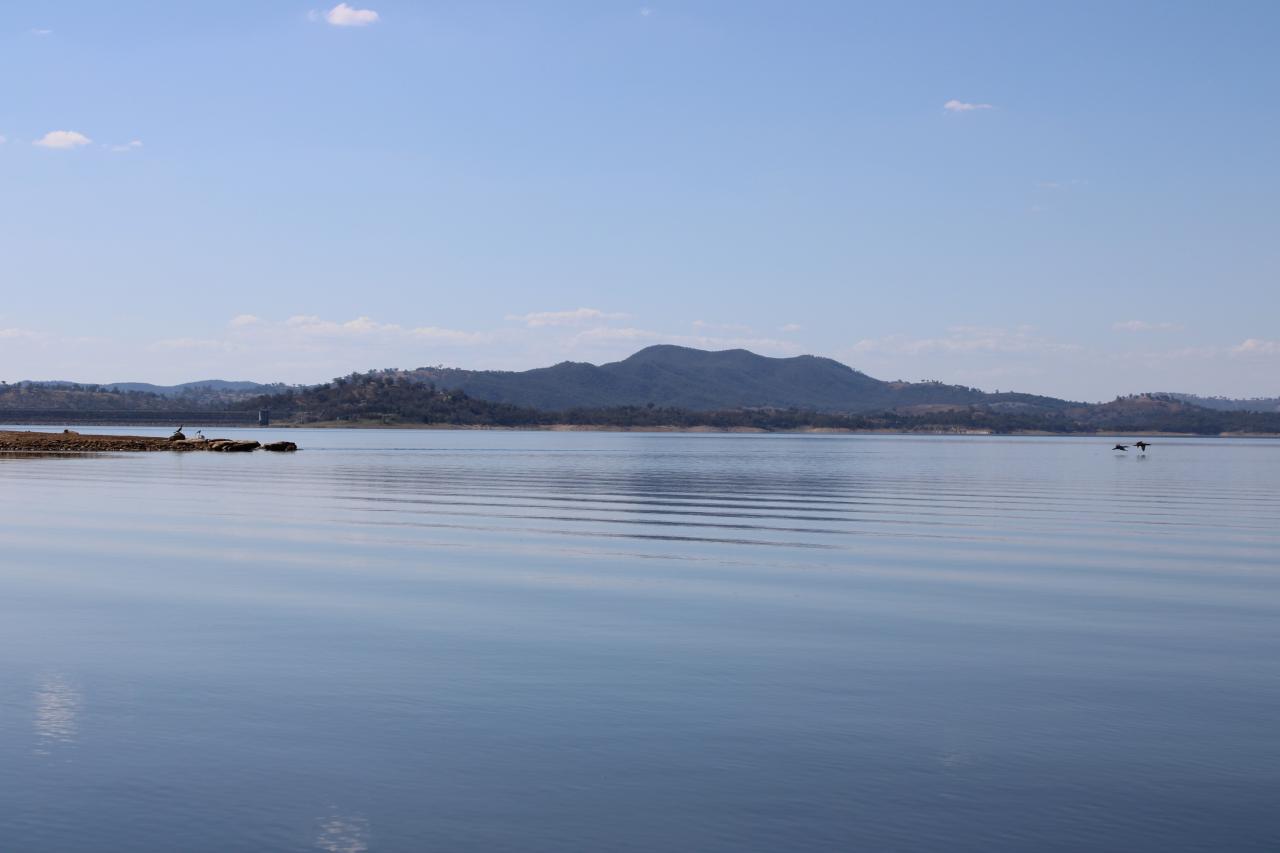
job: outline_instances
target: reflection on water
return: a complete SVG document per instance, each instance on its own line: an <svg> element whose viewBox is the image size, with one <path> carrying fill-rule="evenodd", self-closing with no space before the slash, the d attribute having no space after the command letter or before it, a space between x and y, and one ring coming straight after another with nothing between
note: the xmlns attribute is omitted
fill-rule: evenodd
<svg viewBox="0 0 1280 853"><path fill-rule="evenodd" d="M101 453L92 451L41 451L19 450L0 450L0 464L6 461L32 459L82 459L105 456Z"/></svg>
<svg viewBox="0 0 1280 853"><path fill-rule="evenodd" d="M51 672L40 677L34 695L35 716L34 721L38 750L46 752L55 744L65 744L73 742L77 738L82 700L80 692L68 682L64 676Z"/></svg>
<svg viewBox="0 0 1280 853"><path fill-rule="evenodd" d="M1280 443L1164 439L1144 457L1113 458L1111 440L244 430L245 438L297 440L303 454L119 454L0 465L0 848L63 853L184 849L302 851L819 851L1274 850L1280 823L1273 801L1280 765L1274 715L1280 700ZM75 762L46 758L73 743Z"/></svg>
<svg viewBox="0 0 1280 853"><path fill-rule="evenodd" d="M327 817L320 825L320 830L316 843L316 848L327 853L364 853L369 850L368 835L368 823L365 818L357 816L335 816Z"/></svg>

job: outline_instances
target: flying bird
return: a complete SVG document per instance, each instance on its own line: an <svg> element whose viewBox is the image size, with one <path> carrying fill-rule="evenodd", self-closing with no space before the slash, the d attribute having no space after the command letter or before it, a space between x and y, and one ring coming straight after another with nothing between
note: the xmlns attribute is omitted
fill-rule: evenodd
<svg viewBox="0 0 1280 853"><path fill-rule="evenodd" d="M1127 451L1128 447L1127 445L1116 444L1113 449L1114 450L1123 451Z"/></svg>
<svg viewBox="0 0 1280 853"><path fill-rule="evenodd" d="M1146 448L1151 445L1149 443L1140 440L1134 444L1139 448L1141 452L1145 452Z"/></svg>

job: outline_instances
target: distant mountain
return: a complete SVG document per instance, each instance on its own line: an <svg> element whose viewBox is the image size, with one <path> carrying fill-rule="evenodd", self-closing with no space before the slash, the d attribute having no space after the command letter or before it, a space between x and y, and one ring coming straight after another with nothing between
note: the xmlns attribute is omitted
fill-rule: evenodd
<svg viewBox="0 0 1280 853"><path fill-rule="evenodd" d="M167 398L145 392L113 390L67 382L41 383L22 382L11 384L0 384L0 417L4 411L21 410L110 411L153 411L173 407Z"/></svg>
<svg viewBox="0 0 1280 853"><path fill-rule="evenodd" d="M221 395L237 395L246 397L266 393L278 386L248 381L233 381L212 379L183 383L175 385L156 385L148 383L128 382L109 383L100 387L108 390L137 391L155 394L166 397L176 397L186 394L201 393L211 393Z"/></svg>
<svg viewBox="0 0 1280 853"><path fill-rule="evenodd" d="M651 404L700 411L753 407L796 408L823 412L854 413L944 405L993 404L1010 409L1059 410L1074 405L1066 401L1023 394L987 394L975 388L931 382L919 383L883 382L831 359L807 355L788 358L771 358L740 349L713 352L671 345L650 346L623 360L598 366L579 362L564 362L551 367L518 372L427 368L406 372L419 380L431 382L441 388L456 389L480 399L546 410Z"/></svg>
<svg viewBox="0 0 1280 853"><path fill-rule="evenodd" d="M1192 394L1169 392L1164 392L1154 396L1171 397L1205 408L1220 411L1280 412L1280 397L1264 398L1250 398L1246 399L1219 397L1204 397Z"/></svg>
<svg viewBox="0 0 1280 853"><path fill-rule="evenodd" d="M25 411L24 417L33 417L35 412L153 412L246 410L249 398L282 390L287 386L219 380L207 380L171 386L161 386L148 383L113 383L106 385L90 385L64 381L0 383L0 417L16 417Z"/></svg>
<svg viewBox="0 0 1280 853"><path fill-rule="evenodd" d="M173 385L160 385L138 382L120 382L97 385L58 380L15 383L15 387L25 387L32 390L93 392L101 394L115 393L133 395L149 395L163 399L163 405L172 408L188 409L197 408L217 408L256 396L273 393L287 387L282 384L266 384L248 381L233 381L212 379L190 382Z"/></svg>

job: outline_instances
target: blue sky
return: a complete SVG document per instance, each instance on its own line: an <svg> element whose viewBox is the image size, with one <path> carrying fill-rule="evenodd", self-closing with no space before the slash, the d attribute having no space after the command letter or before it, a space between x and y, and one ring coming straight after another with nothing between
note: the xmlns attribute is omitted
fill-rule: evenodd
<svg viewBox="0 0 1280 853"><path fill-rule="evenodd" d="M519 369L567 360L610 361L654 342L832 356L880 378L929 379L1095 400L1150 389L1247 396L1280 394L1280 133L1279 4L1118 3L410 2L78 2L47 0L8 7L0 28L0 378L170 382L212 377L316 382L357 369L435 364Z"/></svg>

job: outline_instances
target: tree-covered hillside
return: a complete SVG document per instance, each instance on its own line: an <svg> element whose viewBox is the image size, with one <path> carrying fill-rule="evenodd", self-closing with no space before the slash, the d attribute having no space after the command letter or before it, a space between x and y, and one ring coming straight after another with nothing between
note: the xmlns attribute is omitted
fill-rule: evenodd
<svg viewBox="0 0 1280 853"><path fill-rule="evenodd" d="M917 407L863 414L842 414L793 408L753 407L701 410L659 405L587 407L547 410L482 400L461 391L443 389L397 370L348 375L324 384L251 399L247 405L271 410L273 417L301 424L338 421L504 427L542 427L562 424L616 428L691 428L787 430L808 429L1028 432L1070 433L1085 432L1181 432L1199 434L1230 432L1280 433L1280 414L1211 411L1172 399L1143 395L1096 406L1079 405L1066 409L1042 410L1002 402L935 406L925 411Z"/></svg>
<svg viewBox="0 0 1280 853"><path fill-rule="evenodd" d="M650 346L621 361L600 365L572 362L520 372L422 368L409 373L419 380L462 390L474 397L542 409L656 405L706 411L748 407L796 408L846 414L880 411L903 406L1009 402L1049 411L1072 405L1066 401L1026 394L989 395L975 388L932 382L886 382L869 376L831 359L808 355L789 358L771 358L740 349L712 352L670 345Z"/></svg>
<svg viewBox="0 0 1280 853"><path fill-rule="evenodd" d="M152 393L108 389L101 386L66 383L47 384L22 382L12 384L0 383L0 410L26 410L41 409L75 411L95 411L116 410L127 411L173 409L173 401Z"/></svg>

